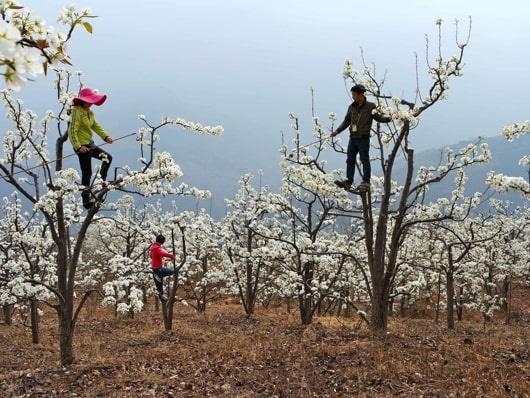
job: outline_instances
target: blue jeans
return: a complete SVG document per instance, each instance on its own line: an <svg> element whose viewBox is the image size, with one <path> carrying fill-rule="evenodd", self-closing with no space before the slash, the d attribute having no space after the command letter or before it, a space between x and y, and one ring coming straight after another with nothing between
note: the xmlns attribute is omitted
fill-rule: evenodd
<svg viewBox="0 0 530 398"><path fill-rule="evenodd" d="M355 173L356 161L357 154L359 154L360 160L362 164L363 175L362 176L363 182L370 183L371 173L371 168L369 155L370 143L370 137L350 137L350 138L347 150L347 165L346 174L349 181L353 182Z"/></svg>
<svg viewBox="0 0 530 398"><path fill-rule="evenodd" d="M163 294L163 278L174 274L174 271L168 268L164 267L163 267L159 269L152 269L153 277L157 291L160 293L158 294Z"/></svg>

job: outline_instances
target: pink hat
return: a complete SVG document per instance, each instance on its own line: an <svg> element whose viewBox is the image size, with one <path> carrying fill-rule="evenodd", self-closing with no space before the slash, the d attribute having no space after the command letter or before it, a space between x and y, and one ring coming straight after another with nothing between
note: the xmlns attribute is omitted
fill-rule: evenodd
<svg viewBox="0 0 530 398"><path fill-rule="evenodd" d="M90 104L98 105L96 106L102 105L105 101L107 97L106 95L102 95L97 93L96 91L92 89L87 87L80 90L78 97L74 98L73 103L75 105L79 105L79 100Z"/></svg>

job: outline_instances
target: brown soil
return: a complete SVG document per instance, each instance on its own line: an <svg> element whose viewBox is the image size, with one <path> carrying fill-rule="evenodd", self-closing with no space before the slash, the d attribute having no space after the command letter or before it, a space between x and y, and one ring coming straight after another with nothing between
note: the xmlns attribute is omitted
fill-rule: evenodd
<svg viewBox="0 0 530 398"><path fill-rule="evenodd" d="M195 314L192 308L177 306L173 332L164 332L160 313L155 312L153 307L133 319L124 318L116 320L108 309L85 311L78 324L75 340L76 363L65 369L58 365L56 321L49 309L42 322L42 343L32 345L29 330L16 322L11 327L0 323L0 396L5 397L82 397L351 397L355 396L376 397L383 396L424 397L530 397L529 329L530 323L530 291L520 288L516 293L515 318L510 325L503 325L502 315L484 329L479 317L459 323L456 331L448 332L443 323L436 324L428 318L393 318L386 338L373 338L363 323L356 319L320 317L309 327L301 327L296 313L287 314L284 308L260 310L253 319L246 319L239 305L218 303L209 307L206 315Z"/></svg>

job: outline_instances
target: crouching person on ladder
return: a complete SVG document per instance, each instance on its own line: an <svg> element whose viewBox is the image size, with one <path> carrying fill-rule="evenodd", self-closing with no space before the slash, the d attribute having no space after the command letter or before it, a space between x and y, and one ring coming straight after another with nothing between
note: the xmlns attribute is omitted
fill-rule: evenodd
<svg viewBox="0 0 530 398"><path fill-rule="evenodd" d="M174 259L175 255L164 250L162 246L165 242L165 237L162 235L158 235L154 243L150 247L151 269L156 287L161 301L166 301L167 297L163 291L163 278L174 274L174 271L170 269L163 266L163 262L165 258Z"/></svg>
<svg viewBox="0 0 530 398"><path fill-rule="evenodd" d="M92 170L91 159L95 158L102 161L102 166L100 171L101 179L106 180L108 171L112 160L112 156L94 144L92 131L96 132L106 143L112 144L113 140L105 131L97 121L93 112L90 108L93 104L99 106L103 104L108 96L101 95L89 88L84 88L79 93L78 97L74 98L70 116L70 123L68 133L68 137L79 159L82 177L82 184L84 187L82 194L83 206L87 209L93 208L95 202L90 196L90 191L89 187L91 182Z"/></svg>

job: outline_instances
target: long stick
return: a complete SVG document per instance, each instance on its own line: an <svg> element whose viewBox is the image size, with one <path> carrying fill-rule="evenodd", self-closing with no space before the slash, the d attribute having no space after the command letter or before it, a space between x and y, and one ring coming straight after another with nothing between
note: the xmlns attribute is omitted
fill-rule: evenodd
<svg viewBox="0 0 530 398"><path fill-rule="evenodd" d="M15 172L9 175L10 176L12 176L23 173L27 173L27 172L41 167L45 165L49 165L55 163L60 160L69 158L74 156L78 154L74 152L74 153L69 154L59 158L45 162L39 164L23 170ZM127 138L131 136L136 135L136 133L132 133L113 139L113 143L114 142ZM4 176L0 176L0 178L5 179L3 180L8 180L8 176ZM98 146L104 146L110 144L107 142L105 142Z"/></svg>

